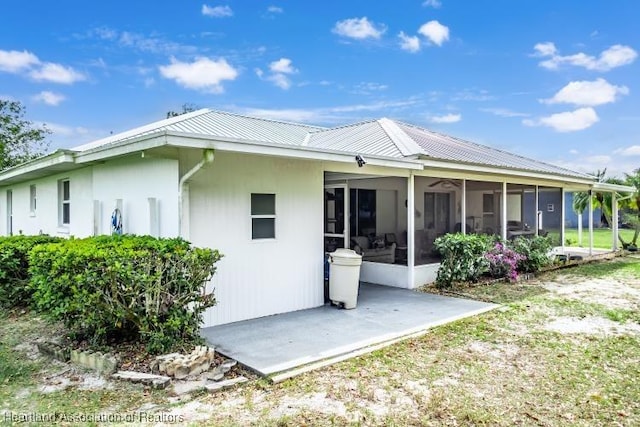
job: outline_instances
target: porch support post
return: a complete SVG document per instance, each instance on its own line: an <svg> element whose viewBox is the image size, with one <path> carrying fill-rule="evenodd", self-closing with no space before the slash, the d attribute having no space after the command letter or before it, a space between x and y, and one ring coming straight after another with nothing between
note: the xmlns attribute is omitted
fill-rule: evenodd
<svg viewBox="0 0 640 427"><path fill-rule="evenodd" d="M540 227L539 220L539 188L537 184L535 187L535 236L538 236Z"/></svg>
<svg viewBox="0 0 640 427"><path fill-rule="evenodd" d="M566 241L565 234L565 217L566 213L565 198L565 190L563 186L561 189L561 232L560 230L561 238L561 244L563 253L564 253Z"/></svg>
<svg viewBox="0 0 640 427"><path fill-rule="evenodd" d="M582 225L583 219L583 212L580 212L578 215L578 245L581 246L582 246L583 241L582 236L583 238L583 223Z"/></svg>
<svg viewBox="0 0 640 427"><path fill-rule="evenodd" d="M501 236L502 240L507 240L507 182L503 180L502 187L501 220Z"/></svg>
<svg viewBox="0 0 640 427"><path fill-rule="evenodd" d="M618 225L618 210L617 195L614 191L612 194L612 223L611 225L613 234L612 239L613 239L612 246L613 251L618 251L618 232L619 234Z"/></svg>
<svg viewBox="0 0 640 427"><path fill-rule="evenodd" d="M407 287L411 290L414 286L415 273L414 269L415 265L415 178L411 170L409 176L407 179L407 258L408 274L407 276L408 280Z"/></svg>
<svg viewBox="0 0 640 427"><path fill-rule="evenodd" d="M588 195L588 212L589 218L588 216L589 236L589 255L591 256L593 253L593 201L592 190L589 190Z"/></svg>
<svg viewBox="0 0 640 427"><path fill-rule="evenodd" d="M466 183L466 179L462 179L461 196L461 231L464 236L466 233Z"/></svg>

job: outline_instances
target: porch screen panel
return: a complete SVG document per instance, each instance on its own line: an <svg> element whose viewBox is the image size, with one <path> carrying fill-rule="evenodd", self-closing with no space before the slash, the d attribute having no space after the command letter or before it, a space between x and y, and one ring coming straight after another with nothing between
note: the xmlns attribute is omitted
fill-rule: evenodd
<svg viewBox="0 0 640 427"><path fill-rule="evenodd" d="M350 236L376 236L376 190L362 189L350 189Z"/></svg>

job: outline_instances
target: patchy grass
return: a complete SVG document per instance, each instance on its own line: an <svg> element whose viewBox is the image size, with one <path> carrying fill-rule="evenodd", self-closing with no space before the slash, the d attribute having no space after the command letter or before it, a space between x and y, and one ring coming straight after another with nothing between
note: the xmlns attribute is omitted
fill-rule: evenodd
<svg viewBox="0 0 640 427"><path fill-rule="evenodd" d="M594 228L593 235L594 240L593 245L594 248L610 249L612 246L612 230L605 228ZM571 246L589 247L589 235L588 228L584 227L582 234L582 244L578 245L578 230L569 228L565 229L565 241ZM631 229L619 229L619 235L627 242L631 241L635 231ZM551 235L554 242L559 242L560 230L549 230L549 235ZM618 243L620 245L619 240Z"/></svg>
<svg viewBox="0 0 640 427"><path fill-rule="evenodd" d="M167 403L166 392L147 390L140 386L121 383L106 383L98 377L56 361L45 359L38 354L34 344L36 340L55 337L61 330L55 326L47 323L32 313L6 313L0 316L0 402L0 419L4 419L3 411L7 411L13 414L28 414L32 413L47 414L54 412L71 416L96 413L107 410L111 413L123 414L134 411L145 403L160 405Z"/></svg>
<svg viewBox="0 0 640 427"><path fill-rule="evenodd" d="M625 257L620 257L609 260L605 260L597 262L581 264L571 267L567 270L563 270L550 273L547 277L556 277L559 275L567 274L579 277L601 278L610 277L614 277L632 279L640 279L640 259L634 257L629 256Z"/></svg>
<svg viewBox="0 0 640 427"><path fill-rule="evenodd" d="M156 404L157 410L185 414L185 421L198 425L226 426L245 425L285 426L310 425L474 425L509 426L513 425L572 426L612 425L640 426L640 265L639 259L625 258L549 273L529 282L460 287L453 290L454 294L504 304L500 309L433 329L428 334L274 385L265 380L257 380L245 387L212 394L196 394L191 401L170 404L166 393L119 385L113 389L85 391L75 387L45 395L37 391L42 377L59 371L60 367L45 366L42 361L21 357L16 345L26 336L33 336L44 326L32 315L0 319L0 334L10 333L11 338L0 345L0 363L12 367L5 372L19 372L0 385L0 409L79 412L100 411L113 413L131 411L145 404ZM616 298L626 299L623 305L611 299L614 290ZM560 328L577 324L583 328Z"/></svg>

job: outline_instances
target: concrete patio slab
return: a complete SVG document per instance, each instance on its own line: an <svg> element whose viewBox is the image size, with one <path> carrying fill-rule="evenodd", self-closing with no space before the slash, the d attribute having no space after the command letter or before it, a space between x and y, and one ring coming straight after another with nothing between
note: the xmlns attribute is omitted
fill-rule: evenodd
<svg viewBox="0 0 640 427"><path fill-rule="evenodd" d="M498 305L419 292L404 289L361 283L357 308L350 310L339 309L333 306L326 306L211 327L202 329L202 334L218 351L264 376L293 369L300 366L342 355L385 342L394 342L398 339L443 324L491 310Z"/></svg>

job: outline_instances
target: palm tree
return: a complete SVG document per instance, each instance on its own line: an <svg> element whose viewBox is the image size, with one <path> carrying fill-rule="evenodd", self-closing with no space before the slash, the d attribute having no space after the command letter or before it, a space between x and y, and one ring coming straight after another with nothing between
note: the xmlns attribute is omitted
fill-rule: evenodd
<svg viewBox="0 0 640 427"><path fill-rule="evenodd" d="M612 193L608 192L602 192L592 191L591 194L593 206L596 208L600 208L607 224L612 225ZM590 197L588 192L575 192L574 194L572 208L578 214L582 214L588 206ZM606 172L606 168L602 170L598 170L594 175L597 179L598 182L604 182L614 184L623 184L622 180L615 178L605 178ZM618 238L625 247L627 244L618 234Z"/></svg>
<svg viewBox="0 0 640 427"><path fill-rule="evenodd" d="M630 216L633 220L632 222L635 227L634 235L630 243L635 246L637 246L637 240L640 234L640 168L634 170L632 174L625 174L625 184L634 187L635 191L628 200L626 206L628 209L632 211Z"/></svg>

